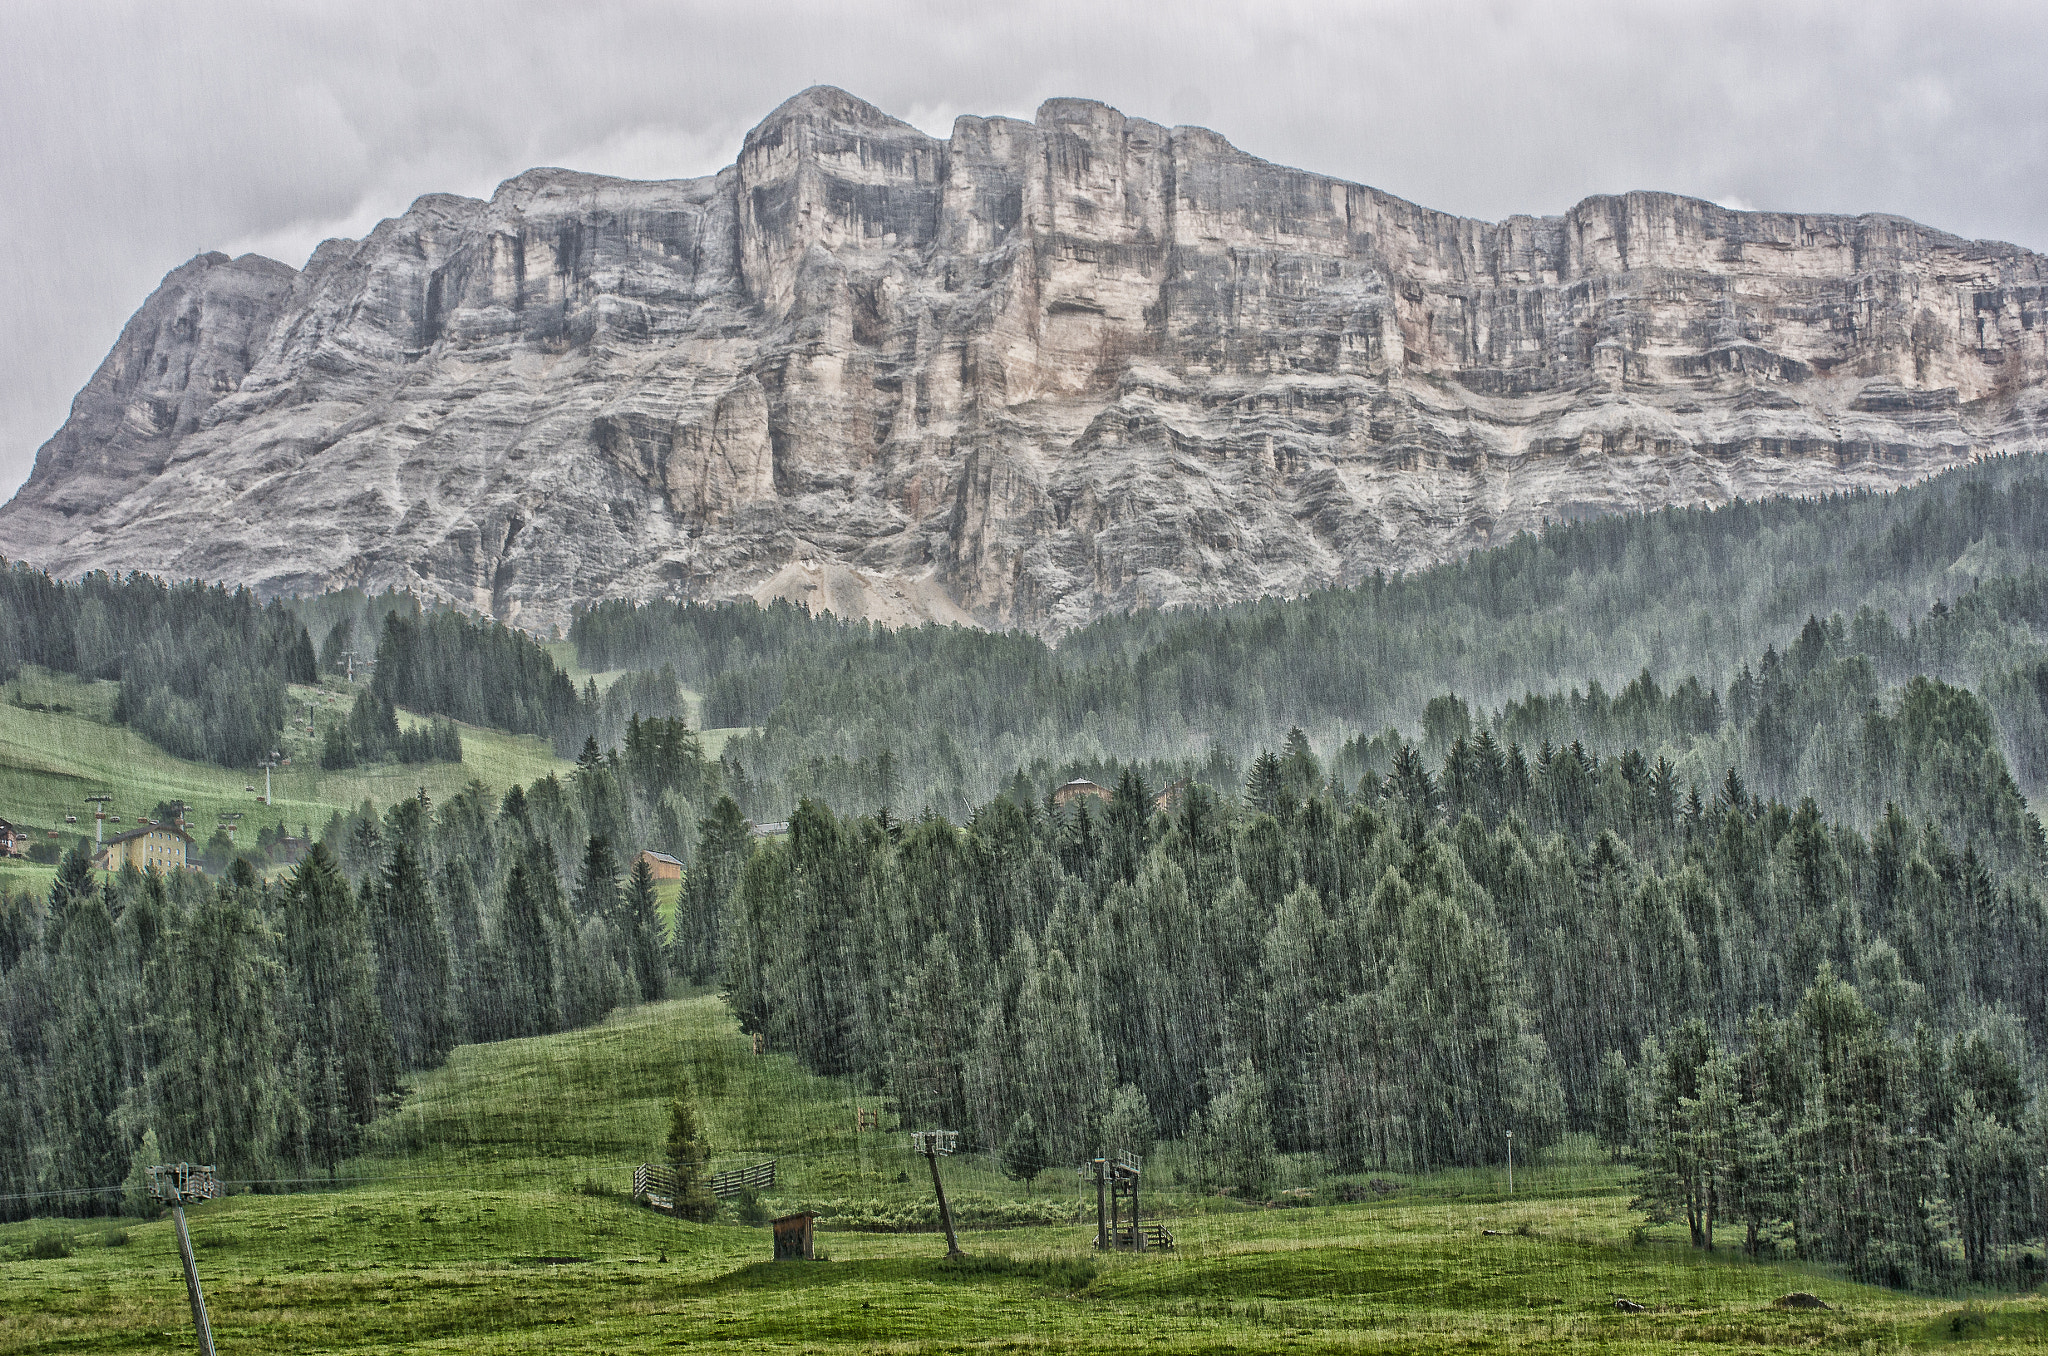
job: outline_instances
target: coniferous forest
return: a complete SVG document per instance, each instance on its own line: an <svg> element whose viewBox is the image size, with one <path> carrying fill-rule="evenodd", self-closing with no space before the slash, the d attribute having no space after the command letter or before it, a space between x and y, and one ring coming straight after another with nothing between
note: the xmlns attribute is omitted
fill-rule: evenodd
<svg viewBox="0 0 2048 1356"><path fill-rule="evenodd" d="M311 1177L336 1168L407 1080L460 1043L566 1029L679 985L716 985L765 1044L1019 1160L1063 1162L1154 1135L1199 1144L1216 1188L1263 1200L1279 1153L1319 1155L1337 1170L1430 1171L1587 1134L1635 1168L1638 1209L1709 1246L1815 1259L1891 1286L2013 1281L2048 1226L2048 845L2031 805L2048 779L2048 465L2014 458L1976 465L1900 494L1739 505L1561 525L1441 569L1227 610L1108 618L1059 640L931 627L894 633L784 607L600 604L570 628L582 667L629 673L580 692L533 638L393 596L280 601L132 578L61 585L19 568L6 575L9 661L121 679L124 718L149 733L150 702L204 704L211 683L297 681L375 634L375 673L337 757L371 751L395 709L450 719L548 736L578 759L570 775L337 814L293 871L100 878L74 853L47 898L0 898L0 1209L22 1214L37 1191L93 1212L170 1136L242 1179ZM663 920L640 847L687 861L672 923ZM149 605L190 611L189 643L152 640ZM688 718L693 693L727 742L712 760ZM1053 795L1081 775L1104 794Z"/></svg>

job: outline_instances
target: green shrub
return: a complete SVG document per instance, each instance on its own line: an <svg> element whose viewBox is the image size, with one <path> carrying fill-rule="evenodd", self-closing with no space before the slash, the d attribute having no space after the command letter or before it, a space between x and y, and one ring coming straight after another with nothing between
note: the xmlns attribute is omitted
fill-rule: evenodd
<svg viewBox="0 0 2048 1356"><path fill-rule="evenodd" d="M1969 1337L1983 1332L1988 1326L1988 1313L1981 1303L1972 1301L1948 1316L1946 1327L1951 1335L1957 1337Z"/></svg>
<svg viewBox="0 0 2048 1356"><path fill-rule="evenodd" d="M51 1260L67 1258L73 1254L71 1235L52 1231L39 1235L28 1245L27 1256L34 1260Z"/></svg>
<svg viewBox="0 0 2048 1356"><path fill-rule="evenodd" d="M935 1228L940 1224L935 1200L902 1202L879 1199L810 1199L799 1202L778 1200L771 1209L776 1215L786 1210L807 1209L817 1213L820 1225L843 1230L870 1232L916 1232ZM1075 1222L1081 1218L1073 1201L1046 1197L1027 1200L1003 1200L976 1193L965 1193L950 1199L955 1223L961 1226L1036 1226Z"/></svg>
<svg viewBox="0 0 2048 1356"><path fill-rule="evenodd" d="M1057 1258L1017 1259L999 1254L952 1258L941 1265L940 1275L961 1278L1003 1277L1033 1280L1048 1289L1068 1292L1082 1290L1100 1274L1100 1265L1092 1258L1063 1257Z"/></svg>
<svg viewBox="0 0 2048 1356"><path fill-rule="evenodd" d="M106 1231L101 1238L101 1245L109 1248L126 1247L131 1240L128 1230L124 1228L113 1228Z"/></svg>
<svg viewBox="0 0 2048 1356"><path fill-rule="evenodd" d="M744 1187L729 1201L736 1221L744 1225L758 1227L768 1223L770 1215L755 1189Z"/></svg>

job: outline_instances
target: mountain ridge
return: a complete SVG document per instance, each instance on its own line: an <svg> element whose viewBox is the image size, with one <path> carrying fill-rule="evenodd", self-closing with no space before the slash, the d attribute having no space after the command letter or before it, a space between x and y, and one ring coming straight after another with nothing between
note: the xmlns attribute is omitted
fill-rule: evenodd
<svg viewBox="0 0 2048 1356"><path fill-rule="evenodd" d="M251 584L268 593L393 586L542 629L600 597L781 597L891 623L933 619L1058 633L1107 610L1282 594L1437 562L1552 519L1681 503L1898 485L1985 453L2048 449L2043 258L2008 244L1966 241L1894 216L1749 213L1652 191L1588 198L1560 216L1479 222L1247 155L1207 128L1165 128L1085 99L1048 99L1034 121L962 116L941 141L836 88L815 87L788 99L746 135L733 165L698 179L637 181L543 167L510 177L487 200L429 193L358 241L324 241L300 271L258 256L201 255L174 270L137 312L0 519L0 551L66 573L130 567Z"/></svg>

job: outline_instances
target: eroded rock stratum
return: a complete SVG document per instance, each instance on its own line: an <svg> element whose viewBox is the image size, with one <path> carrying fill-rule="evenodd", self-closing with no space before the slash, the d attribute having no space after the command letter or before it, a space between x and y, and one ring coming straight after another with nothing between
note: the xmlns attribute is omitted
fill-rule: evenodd
<svg viewBox="0 0 2048 1356"><path fill-rule="evenodd" d="M1241 153L1210 130L1158 126L1084 99L1048 101L1033 121L964 117L939 141L840 91L821 87L793 97L746 137L736 164L708 179L644 183L541 168L506 182L489 201L430 195L362 240L326 242L300 272L259 257L201 256L173 271L141 307L0 520L0 552L63 572L137 568L252 584L269 593L396 585L539 628L597 597L784 597L893 622L932 617L1056 633L1111 608L1248 599L1442 561L1549 519L1662 505L1896 485L1977 455L2044 447L2044 259L2012 245L1965 241L1896 217L1746 213L1663 193L1591 198L1560 217L1472 221Z"/></svg>

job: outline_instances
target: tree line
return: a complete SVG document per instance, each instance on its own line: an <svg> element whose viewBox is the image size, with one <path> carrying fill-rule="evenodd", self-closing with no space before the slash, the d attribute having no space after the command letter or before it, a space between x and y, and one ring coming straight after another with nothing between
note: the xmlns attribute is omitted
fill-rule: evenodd
<svg viewBox="0 0 2048 1356"><path fill-rule="evenodd" d="M1507 1131L1531 1151L1580 1130L1641 1158L1645 1210L1692 1220L1711 1247L1716 1216L1754 1249L1825 1260L1886 1284L2013 1279L2048 1212L2048 1121L2038 1097L2047 1042L2048 906L2036 861L2008 869L1892 805L1869 836L1818 809L1759 797L1733 775L1666 800L1639 776L1641 753L1558 752L1520 798L1470 798L1451 754L1433 768L1412 744L1347 793L1298 740L1290 752L1261 756L1238 796L1190 783L1167 808L1127 769L1108 804L989 801L965 824L840 816L807 801L783 840L754 849L701 841L693 875L733 881L722 912L706 913L716 892L685 889L678 931L713 934L719 974L742 1024L815 1069L889 1092L907 1119L959 1127L980 1147L1069 1162L1155 1134L1188 1140L1217 1183L1262 1200L1277 1152L1315 1152L1341 1171L1411 1171L1500 1161Z"/></svg>
<svg viewBox="0 0 2048 1356"><path fill-rule="evenodd" d="M120 684L114 716L174 755L232 766L252 766L274 749L286 715L285 683L315 681L315 654L305 628L284 604L262 604L251 590L189 582L174 585L139 572L121 576L96 571L71 584L25 566L0 564L0 679L11 678L23 664Z"/></svg>
<svg viewBox="0 0 2048 1356"><path fill-rule="evenodd" d="M0 1217L139 1208L139 1168L168 1159L214 1163L229 1180L271 1182L331 1173L361 1146L366 1128L399 1097L407 1073L436 1065L456 1043L549 1033L594 1022L616 1006L662 996L673 968L697 965L690 944L672 948L652 874L631 848L671 795L706 775L694 735L679 722L633 722L628 752L587 750L573 773L496 793L478 781L436 806L422 797L333 816L298 867L271 881L236 857L215 881L190 873L94 872L85 843L66 854L48 898L0 894ZM752 840L743 820L728 831Z"/></svg>
<svg viewBox="0 0 2048 1356"><path fill-rule="evenodd" d="M1899 492L1674 509L1553 526L1433 569L1233 607L1107 616L1047 644L1033 637L935 626L894 630L775 605L604 601L576 614L568 632L587 668L673 668L681 682L705 694L704 724L743 730L726 747L730 786L753 817L781 820L806 796L848 812L907 807L965 816L1021 767L1055 773L1116 759L1153 765L1243 762L1297 725L1322 749L1423 723L1425 706L1451 688L1475 711L1497 711L1534 693L1580 692L1595 705L1645 671L1668 683L1696 674L1698 705L1679 716L1680 728L1700 735L1729 722L1728 689L1767 644L1789 650L1808 617L1842 616L1840 646L1866 656L1878 686L1923 675L1974 689L1990 702L2001 748L2026 791L2048 786L2048 655L2039 638L2048 622L2048 576L2040 569L2048 479L2041 458L2022 456L1980 462ZM1556 741L1574 713L1530 711ZM1544 736L1529 728L1513 735L1533 750Z"/></svg>

